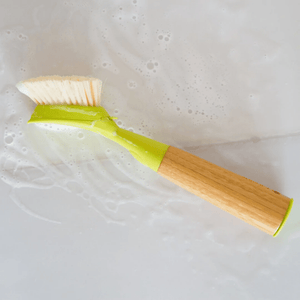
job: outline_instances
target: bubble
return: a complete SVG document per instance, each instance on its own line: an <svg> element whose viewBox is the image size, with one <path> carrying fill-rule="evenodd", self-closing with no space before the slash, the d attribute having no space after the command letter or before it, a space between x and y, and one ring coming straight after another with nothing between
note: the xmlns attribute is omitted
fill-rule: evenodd
<svg viewBox="0 0 300 300"><path fill-rule="evenodd" d="M165 41L169 41L169 38L167 37L165 37Z"/></svg>
<svg viewBox="0 0 300 300"><path fill-rule="evenodd" d="M103 63L102 66L105 67L107 66L107 63Z"/></svg>
<svg viewBox="0 0 300 300"><path fill-rule="evenodd" d="M128 88L133 89L135 89L137 87L137 83L135 81L131 80L128 82Z"/></svg>
<svg viewBox="0 0 300 300"><path fill-rule="evenodd" d="M159 34L158 39L162 40L163 39L163 35L160 35Z"/></svg>
<svg viewBox="0 0 300 300"><path fill-rule="evenodd" d="M5 139L5 143L7 144L11 144L13 141L13 137L11 136L7 136Z"/></svg>
<svg viewBox="0 0 300 300"><path fill-rule="evenodd" d="M190 109L188 111L189 114L192 114L193 111Z"/></svg>
<svg viewBox="0 0 300 300"><path fill-rule="evenodd" d="M137 2L137 0L133 0L133 3L136 4Z"/></svg>
<svg viewBox="0 0 300 300"><path fill-rule="evenodd" d="M26 152L27 150L26 146L25 148L24 146L22 149L23 152Z"/></svg>
<svg viewBox="0 0 300 300"><path fill-rule="evenodd" d="M78 138L81 139L84 137L84 134L81 132L78 133Z"/></svg>
<svg viewBox="0 0 300 300"><path fill-rule="evenodd" d="M147 63L147 67L150 71L151 70L154 68L154 64L152 62L148 62L150 63Z"/></svg>
<svg viewBox="0 0 300 300"><path fill-rule="evenodd" d="M119 112L118 109L115 109L114 112L116 114Z"/></svg>

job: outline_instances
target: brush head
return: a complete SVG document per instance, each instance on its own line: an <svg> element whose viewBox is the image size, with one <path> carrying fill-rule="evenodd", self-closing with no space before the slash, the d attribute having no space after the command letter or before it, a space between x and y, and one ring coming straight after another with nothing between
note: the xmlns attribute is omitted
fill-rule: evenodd
<svg viewBox="0 0 300 300"><path fill-rule="evenodd" d="M94 106L100 106L101 90L103 82L96 78L77 76L44 76L22 81L17 84L19 91L31 98L37 105L71 105Z"/></svg>

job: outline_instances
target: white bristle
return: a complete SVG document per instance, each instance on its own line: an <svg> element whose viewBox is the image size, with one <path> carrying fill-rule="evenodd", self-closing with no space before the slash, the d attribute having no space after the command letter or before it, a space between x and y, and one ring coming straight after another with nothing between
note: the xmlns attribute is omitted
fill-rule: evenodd
<svg viewBox="0 0 300 300"><path fill-rule="evenodd" d="M37 105L72 105L95 106L100 106L102 82L98 79L94 78L77 76L67 76L63 77L59 76L48 76L42 77L34 78L17 83L17 89L32 99Z"/></svg>

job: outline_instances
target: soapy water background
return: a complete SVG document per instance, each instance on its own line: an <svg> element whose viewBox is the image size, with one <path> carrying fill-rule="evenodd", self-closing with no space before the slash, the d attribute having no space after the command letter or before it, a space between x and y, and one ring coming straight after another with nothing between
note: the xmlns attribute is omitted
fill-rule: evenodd
<svg viewBox="0 0 300 300"><path fill-rule="evenodd" d="M189 299L280 299L284 296L294 300L299 292L299 211L297 198L300 194L299 177L300 124L299 119L299 46L297 9L300 5L295 1L282 2L238 1L132 1L27 1L4 1L1 9L0 46L0 102L1 132L0 173L3 189L1 232L3 244L0 251L3 268L0 286L5 299L83 299ZM103 80L102 104L112 116L116 116L119 126L183 149L295 198L295 206L285 230L275 239L240 221L163 179L133 159L130 154L114 143L90 132L61 126L26 124L35 106L31 100L17 91L15 85L18 81L34 77L53 74L92 76Z"/></svg>

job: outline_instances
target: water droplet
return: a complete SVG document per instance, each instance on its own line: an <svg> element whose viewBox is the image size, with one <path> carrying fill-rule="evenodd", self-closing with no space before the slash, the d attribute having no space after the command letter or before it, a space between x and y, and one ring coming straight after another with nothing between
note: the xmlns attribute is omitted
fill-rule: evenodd
<svg viewBox="0 0 300 300"><path fill-rule="evenodd" d="M90 195L89 197L89 193L88 195L85 191L83 194L84 199L89 199Z"/></svg>
<svg viewBox="0 0 300 300"><path fill-rule="evenodd" d="M7 136L5 139L5 143L7 144L11 144L13 141L13 137L11 136Z"/></svg>
<svg viewBox="0 0 300 300"><path fill-rule="evenodd" d="M80 132L78 134L78 138L81 139L84 137L84 134Z"/></svg>

